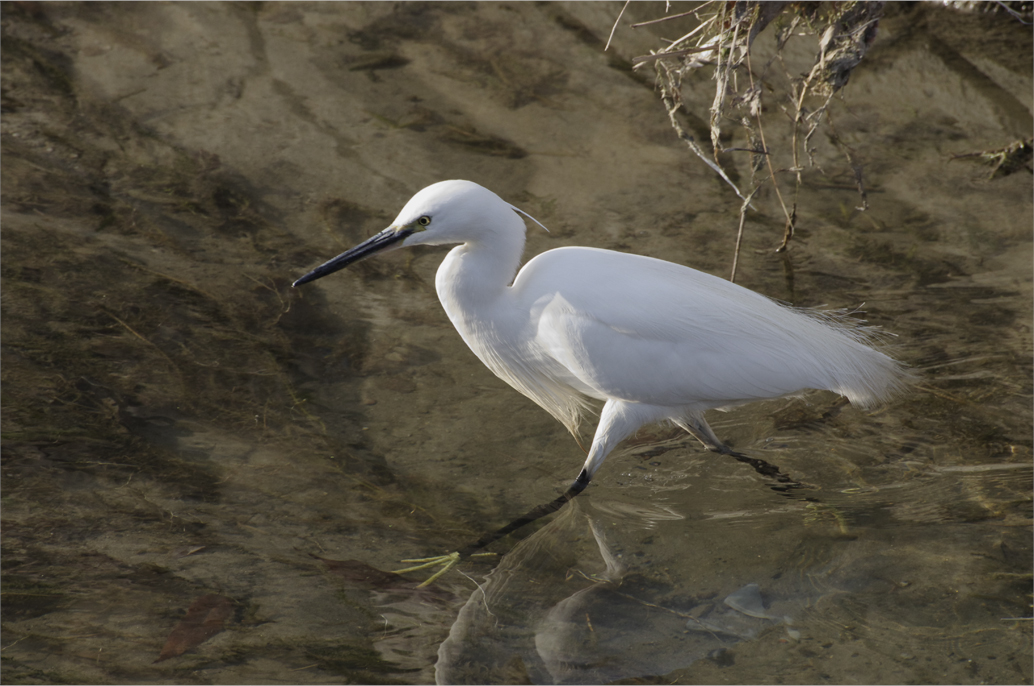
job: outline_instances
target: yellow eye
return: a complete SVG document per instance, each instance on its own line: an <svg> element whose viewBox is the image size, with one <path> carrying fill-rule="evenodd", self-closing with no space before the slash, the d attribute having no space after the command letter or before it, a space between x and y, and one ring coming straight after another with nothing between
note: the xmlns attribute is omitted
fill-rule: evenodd
<svg viewBox="0 0 1034 686"><path fill-rule="evenodd" d="M431 218L425 215L418 218L417 223L423 226L428 226L431 222Z"/></svg>

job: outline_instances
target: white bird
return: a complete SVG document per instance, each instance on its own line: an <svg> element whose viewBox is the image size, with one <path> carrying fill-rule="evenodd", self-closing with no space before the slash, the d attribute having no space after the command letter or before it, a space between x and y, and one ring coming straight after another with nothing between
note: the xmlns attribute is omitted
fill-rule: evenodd
<svg viewBox="0 0 1034 686"><path fill-rule="evenodd" d="M430 185L413 196L389 227L296 280L295 287L334 272L374 254L415 245L454 245L436 274L436 290L447 315L469 348L493 373L553 415L575 435L594 398L604 403L588 456L571 490L582 491L617 444L645 424L668 420L680 426L714 452L731 453L704 420L704 411L819 389L834 391L862 408L874 407L905 387L910 375L899 362L872 347L873 332L821 311L792 308L710 274L654 258L588 247L560 247L537 255L518 271L525 243L525 218L536 219L471 181L449 180Z"/></svg>

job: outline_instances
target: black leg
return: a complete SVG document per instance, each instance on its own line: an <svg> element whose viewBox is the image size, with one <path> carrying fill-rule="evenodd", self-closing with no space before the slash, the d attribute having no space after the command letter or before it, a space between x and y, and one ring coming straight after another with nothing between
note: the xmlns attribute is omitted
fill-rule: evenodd
<svg viewBox="0 0 1034 686"><path fill-rule="evenodd" d="M727 455L741 462L749 465L761 476L774 480L778 484L772 484L769 488L788 497L799 499L809 502L818 502L813 498L792 493L797 489L805 489L809 487L792 478L781 471L779 467L759 458L755 458L733 450L720 443L720 448L713 451L722 454Z"/></svg>
<svg viewBox="0 0 1034 686"><path fill-rule="evenodd" d="M577 478L563 494L551 501L536 507L501 528L484 535L476 541L453 553L437 557L403 560L405 562L416 562L422 564L394 572L400 574L435 567L442 568L419 586L427 586L458 563L462 557L474 555L487 546L535 521L559 510L589 486L590 478L584 468ZM816 499L796 493L795 489L808 487L783 473L778 467L763 460L734 451L716 439L708 446L712 451L730 456L739 461L750 465L758 473L777 482L769 487L784 496L809 502L818 502Z"/></svg>
<svg viewBox="0 0 1034 686"><path fill-rule="evenodd" d="M533 522L558 510L584 490L588 486L590 479L587 473L583 470L578 477L565 492L554 500L534 508L521 517L514 520L505 526L493 532L486 534L475 542L459 550L460 555L469 555L485 547L511 533Z"/></svg>

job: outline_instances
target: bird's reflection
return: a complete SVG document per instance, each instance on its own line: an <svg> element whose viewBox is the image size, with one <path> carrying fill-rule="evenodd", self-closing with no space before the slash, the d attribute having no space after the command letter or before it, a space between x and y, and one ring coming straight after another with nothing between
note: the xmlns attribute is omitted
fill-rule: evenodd
<svg viewBox="0 0 1034 686"><path fill-rule="evenodd" d="M694 596L694 589L669 589L637 572L635 563L628 563L621 552L626 534L649 526L651 519L672 519L672 510L638 504L635 508L581 498L573 500L552 522L518 544L480 584L460 610L447 638L439 648L435 679L440 683L599 683L671 672L755 636L769 627L791 623L795 602L764 603L764 588L755 582L706 599Z"/></svg>

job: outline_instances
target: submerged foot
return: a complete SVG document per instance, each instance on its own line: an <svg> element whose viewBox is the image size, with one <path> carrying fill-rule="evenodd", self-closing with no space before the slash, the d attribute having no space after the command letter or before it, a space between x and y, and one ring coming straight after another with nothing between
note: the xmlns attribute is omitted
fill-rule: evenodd
<svg viewBox="0 0 1034 686"><path fill-rule="evenodd" d="M424 558L402 559L403 563L421 563L414 566L392 571L396 574L402 574L437 567L442 567L430 577L416 587L420 588L428 586L455 566L461 559L461 552L457 551L444 555ZM497 555L494 553L470 553L467 557L483 557Z"/></svg>
<svg viewBox="0 0 1034 686"><path fill-rule="evenodd" d="M557 511L586 488L589 483L589 475L583 470L564 494L549 502L534 508L524 515L501 528L486 534L475 542L457 551L445 555L423 558L405 559L400 561L407 563L420 563L410 567L393 572L397 574L407 573L437 567L442 567L417 587L424 587L432 583L456 565L462 557L480 557L496 555L493 553L484 553L476 552L505 536L547 515Z"/></svg>
<svg viewBox="0 0 1034 686"><path fill-rule="evenodd" d="M458 563L460 559L460 552L453 552L445 555L423 558L403 559L402 562L407 563L421 563L413 566L398 570L393 570L393 573L402 574L437 567L443 567L426 580L418 585L418 588L425 587L432 583L448 571Z"/></svg>

